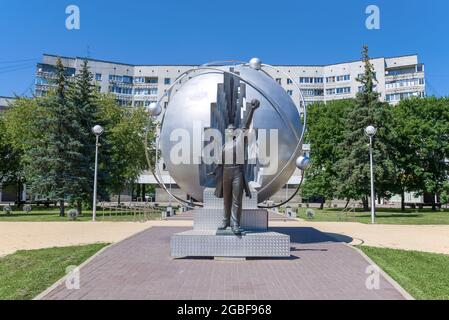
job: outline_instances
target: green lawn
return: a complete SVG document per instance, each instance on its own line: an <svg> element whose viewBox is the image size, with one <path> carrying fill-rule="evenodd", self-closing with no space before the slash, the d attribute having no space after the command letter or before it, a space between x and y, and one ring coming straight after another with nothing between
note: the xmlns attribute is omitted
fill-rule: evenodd
<svg viewBox="0 0 449 320"><path fill-rule="evenodd" d="M0 222L5 221L13 222L21 221L25 222L30 221L43 222L72 221L67 217L59 217L59 208L44 208L35 208L29 213L15 209L10 215L6 215L3 211L0 211ZM134 215L132 212L118 211L114 211L105 210L103 215L103 210L99 207L97 210L97 221L140 221L144 219L144 217L142 213ZM82 215L78 217L76 221L92 221L92 210L84 210ZM155 211L146 217L147 219L154 220L161 219L161 211ZM66 216L67 214L69 209L66 209Z"/></svg>
<svg viewBox="0 0 449 320"><path fill-rule="evenodd" d="M449 255L390 249L361 246L359 248L367 255L381 268L395 280L409 293L416 299L425 300L449 300Z"/></svg>
<svg viewBox="0 0 449 320"><path fill-rule="evenodd" d="M99 243L90 245L35 250L19 251L13 254L0 258L0 300L19 300L32 299L65 275L66 267L73 265L79 265L108 244Z"/></svg>
<svg viewBox="0 0 449 320"><path fill-rule="evenodd" d="M434 225L449 224L449 210L432 212L431 209L413 210L407 210L401 213L400 209L382 209L377 210L376 224L392 224L415 225ZM315 221L335 221L369 223L371 223L371 216L370 212L357 211L356 213L343 213L341 209L327 209L323 210L313 209L315 215L313 219L308 219L306 215L306 208L300 208L298 211L298 217L306 220Z"/></svg>

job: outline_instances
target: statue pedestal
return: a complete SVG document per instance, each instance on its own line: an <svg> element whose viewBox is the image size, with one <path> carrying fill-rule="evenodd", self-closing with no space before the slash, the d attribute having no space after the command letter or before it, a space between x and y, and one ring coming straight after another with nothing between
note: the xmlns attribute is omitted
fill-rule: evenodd
<svg viewBox="0 0 449 320"><path fill-rule="evenodd" d="M193 230L173 235L171 239L171 256L179 258L182 257L290 257L290 237L279 233L266 231L267 232L247 232L241 236L231 235L217 235L217 231L209 230L200 231Z"/></svg>
<svg viewBox="0 0 449 320"><path fill-rule="evenodd" d="M241 227L246 231L241 235L236 235L228 230L221 231L217 229L223 220L223 200L213 197L213 189L205 189L204 194L205 205L203 209L194 210L194 226L193 230L188 231L176 234L171 237L171 256L176 258L187 257L233 257L237 258L256 257L290 257L290 236L274 232L268 231L268 211L264 209L257 209L257 201L249 199L245 199L241 219ZM257 195L253 194L253 199L257 199Z"/></svg>

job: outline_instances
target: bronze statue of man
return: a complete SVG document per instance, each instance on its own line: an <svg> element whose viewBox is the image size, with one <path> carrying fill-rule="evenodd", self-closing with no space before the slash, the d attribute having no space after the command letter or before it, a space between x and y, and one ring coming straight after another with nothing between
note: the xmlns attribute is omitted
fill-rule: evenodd
<svg viewBox="0 0 449 320"><path fill-rule="evenodd" d="M211 174L216 176L216 183L215 196L224 199L224 215L222 223L218 230L224 230L230 227L233 233L238 235L243 232L240 223L241 219L243 195L243 190L250 199L251 197L251 191L247 180L245 176L245 167L247 160L246 156L248 147L247 137L245 137L245 131L250 128L255 110L260 107L260 100L253 99L249 105L249 110L241 128L235 128L235 124L229 124L226 133L226 138L222 150L222 163L217 165L215 169ZM246 154L238 155L242 150ZM243 162L238 160L243 158Z"/></svg>

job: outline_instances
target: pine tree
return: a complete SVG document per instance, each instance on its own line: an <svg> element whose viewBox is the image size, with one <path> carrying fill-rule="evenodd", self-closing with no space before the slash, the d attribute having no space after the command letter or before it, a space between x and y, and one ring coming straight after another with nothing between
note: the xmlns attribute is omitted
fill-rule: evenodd
<svg viewBox="0 0 449 320"><path fill-rule="evenodd" d="M76 202L78 211L81 213L82 209L82 201L90 203L92 193L94 169L95 145L95 138L90 129L97 124L97 105L94 92L95 88L92 82L92 75L89 70L87 61L85 60L82 66L80 73L76 76L75 81L70 84L67 95L67 101L75 116L78 126L73 133L76 138L80 143L80 150L79 161L73 173L76 177L78 190L71 200Z"/></svg>
<svg viewBox="0 0 449 320"><path fill-rule="evenodd" d="M379 95L375 89L376 75L368 53L368 46L363 46L362 57L365 68L364 72L358 79L362 86L361 91L357 94L354 108L349 113L346 119L346 132L344 141L339 145L343 153L336 165L339 183L338 190L339 198L362 200L365 210L368 210L368 197L370 193L370 174L368 138L363 131L370 125L377 127L377 133L374 139L374 150L373 154L375 165L375 181L377 196L388 196L392 185L395 180L395 170L391 158L390 133L391 108L389 104L379 101Z"/></svg>
<svg viewBox="0 0 449 320"><path fill-rule="evenodd" d="M57 198L60 204L60 215L65 216L64 207L65 199L78 194L82 190L82 186L77 175L79 163L83 160L83 146L78 133L79 128L78 115L74 107L67 99L67 93L68 83L62 61L58 59L56 67L56 75L55 79L56 89L51 91L43 98L39 102L46 113L36 121L36 126L35 130L41 133L37 138L32 141L33 148L29 149L25 155L27 164L26 169L29 185L32 192Z"/></svg>

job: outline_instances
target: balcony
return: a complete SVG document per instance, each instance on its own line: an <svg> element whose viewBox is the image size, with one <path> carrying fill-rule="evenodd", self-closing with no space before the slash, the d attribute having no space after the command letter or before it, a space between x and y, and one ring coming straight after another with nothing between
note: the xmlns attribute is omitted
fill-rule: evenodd
<svg viewBox="0 0 449 320"><path fill-rule="evenodd" d="M389 81L404 80L412 78L425 78L425 74L424 71L422 72L418 72L408 73L397 75L390 75L386 74L385 79L385 81Z"/></svg>

